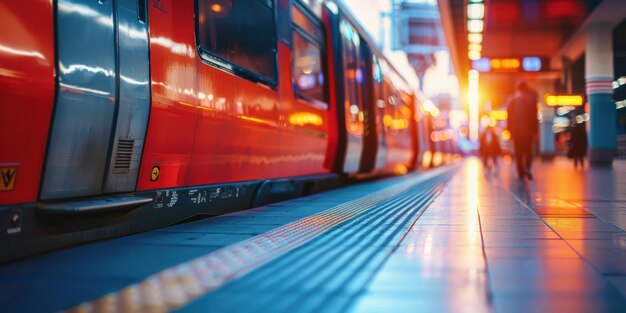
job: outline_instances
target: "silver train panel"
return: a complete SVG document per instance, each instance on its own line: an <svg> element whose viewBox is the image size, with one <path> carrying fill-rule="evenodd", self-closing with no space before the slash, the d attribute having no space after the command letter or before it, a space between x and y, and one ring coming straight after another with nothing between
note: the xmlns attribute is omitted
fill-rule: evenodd
<svg viewBox="0 0 626 313"><path fill-rule="evenodd" d="M147 32L145 25L138 25L137 0L104 0L96 1L74 0L58 0L56 17L58 77L58 89L40 196L42 200L98 195L104 192L130 191L135 188L138 164L143 144L149 106L148 61ZM115 170L115 165L121 165L123 169ZM116 46L119 40L121 48Z"/></svg>
<svg viewBox="0 0 626 313"><path fill-rule="evenodd" d="M117 16L119 79L118 113L110 160L104 189L105 193L132 191L135 189L148 119L150 102L148 35L145 5L138 5L138 0L117 0Z"/></svg>
<svg viewBox="0 0 626 313"><path fill-rule="evenodd" d="M59 0L56 19L58 52L58 91L40 199L93 195L101 192L104 173L108 157L109 145L115 109L116 85L115 37L114 30L113 1L97 1Z"/></svg>

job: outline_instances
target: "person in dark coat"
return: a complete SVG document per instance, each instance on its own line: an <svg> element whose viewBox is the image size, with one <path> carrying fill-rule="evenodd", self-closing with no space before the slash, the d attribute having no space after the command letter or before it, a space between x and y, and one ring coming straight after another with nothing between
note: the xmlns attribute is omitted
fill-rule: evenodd
<svg viewBox="0 0 626 313"><path fill-rule="evenodd" d="M570 150L567 155L574 159L574 165L577 169L579 163L581 167L584 167L584 158L587 152L587 144L588 146L586 128L584 122L578 123L574 118L570 136Z"/></svg>
<svg viewBox="0 0 626 313"><path fill-rule="evenodd" d="M498 137L495 133L494 128L490 126L485 129L485 131L481 134L479 144L480 142L479 153L481 158L486 169L489 170L493 167L496 167L498 163L498 158L501 154L501 149Z"/></svg>
<svg viewBox="0 0 626 313"><path fill-rule="evenodd" d="M510 132L513 141L516 164L518 176L521 179L527 178L532 179L531 169L533 157L533 147L537 139L538 129L537 106L537 94L529 88L526 83L522 82L516 86L516 93L509 98L507 112L508 112L507 127Z"/></svg>

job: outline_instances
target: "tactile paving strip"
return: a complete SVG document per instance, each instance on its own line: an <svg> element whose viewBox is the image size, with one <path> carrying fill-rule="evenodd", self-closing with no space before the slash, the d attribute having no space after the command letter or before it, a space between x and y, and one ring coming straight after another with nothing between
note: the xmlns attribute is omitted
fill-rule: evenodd
<svg viewBox="0 0 626 313"><path fill-rule="evenodd" d="M308 242L322 234L336 227L341 227L356 216L372 219L390 218L389 216L408 215L416 219L416 203L423 203L425 195L433 196L433 189L449 176L450 172L437 176L426 174L413 177L367 196L339 205L321 213L310 216L289 224L162 271L153 275L138 283L69 309L68 312L167 312L177 309L239 277Z"/></svg>

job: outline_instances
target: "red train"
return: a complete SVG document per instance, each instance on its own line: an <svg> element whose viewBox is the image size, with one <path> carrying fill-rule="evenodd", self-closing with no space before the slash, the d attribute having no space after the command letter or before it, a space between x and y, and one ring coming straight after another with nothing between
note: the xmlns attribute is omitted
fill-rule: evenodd
<svg viewBox="0 0 626 313"><path fill-rule="evenodd" d="M433 155L426 117L418 111L419 99L345 9L331 1L249 0L118 0L96 1L66 0L38 0L25 2L11 1L0 4L0 188L1 261L71 244L155 228L199 214L218 214L303 195L334 186L346 178L405 173L428 161L421 155Z"/></svg>

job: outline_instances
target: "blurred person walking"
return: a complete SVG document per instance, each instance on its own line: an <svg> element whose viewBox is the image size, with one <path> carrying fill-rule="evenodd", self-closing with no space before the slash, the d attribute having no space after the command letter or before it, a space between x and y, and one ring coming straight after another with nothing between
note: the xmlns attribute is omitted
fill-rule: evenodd
<svg viewBox="0 0 626 313"><path fill-rule="evenodd" d="M584 122L578 123L574 117L572 125L570 132L570 138L568 156L574 159L574 167L577 168L579 163L582 169L584 166L584 158L587 152L587 144L588 146L586 128Z"/></svg>
<svg viewBox="0 0 626 313"><path fill-rule="evenodd" d="M480 142L479 153L482 159L484 167L488 172L493 166L494 170L498 164L498 158L501 154L501 149L498 137L497 136L493 128L494 127L488 126L482 134L481 133L479 144Z"/></svg>
<svg viewBox="0 0 626 313"><path fill-rule="evenodd" d="M514 146L514 151L518 176L520 180L526 178L532 180L533 177L531 171L533 156L533 146L537 139L538 130L537 107L537 93L531 90L525 82L521 82L516 87L516 92L508 100L508 110L507 127L511 134Z"/></svg>

